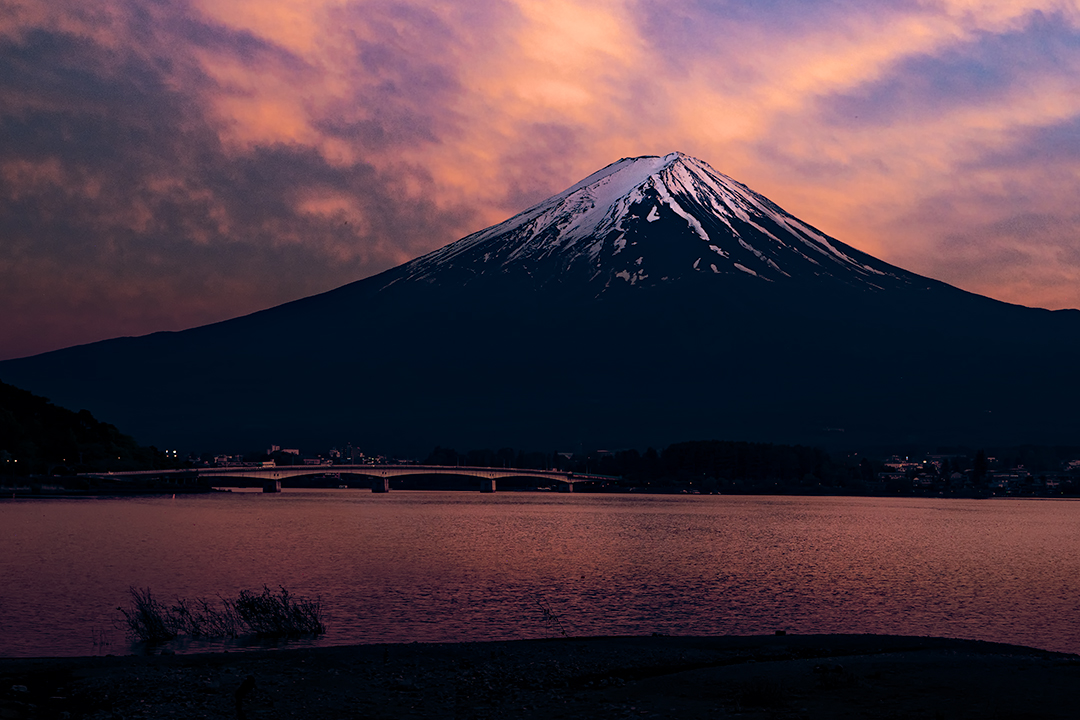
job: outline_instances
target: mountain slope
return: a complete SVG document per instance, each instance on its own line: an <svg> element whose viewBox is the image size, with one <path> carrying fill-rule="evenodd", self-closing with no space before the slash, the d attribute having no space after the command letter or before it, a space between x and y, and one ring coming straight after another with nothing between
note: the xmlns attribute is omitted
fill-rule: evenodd
<svg viewBox="0 0 1080 720"><path fill-rule="evenodd" d="M1073 368L1080 366L1080 313L1029 309L980 297L889 265L823 234L699 160L677 154L621 160L512 218L394 269L332 291L230 321L187 331L103 342L0 364L0 378L66 404L89 408L147 442L198 449L258 447L272 441L319 447L348 441L384 451L422 453L436 444L470 447L510 445L533 448L660 445L695 438L837 443L1076 442L1080 425L1071 409L1080 399Z"/></svg>

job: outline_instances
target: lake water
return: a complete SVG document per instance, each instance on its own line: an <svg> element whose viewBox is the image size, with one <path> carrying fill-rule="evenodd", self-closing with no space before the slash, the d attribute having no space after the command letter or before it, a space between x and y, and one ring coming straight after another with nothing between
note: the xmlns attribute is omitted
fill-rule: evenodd
<svg viewBox="0 0 1080 720"><path fill-rule="evenodd" d="M313 642L318 645L387 642L485 640L554 637L560 631L545 620L543 606L560 615L565 632L574 635L665 634L878 633L942 636L1000 641L1080 653L1080 503L1067 501L607 495L573 495L538 493L392 492L384 495L354 490L287 490L280 494L240 492L171 498L0 501L0 656L123 654L140 651L124 637L116 607L128 603L128 586L149 587L159 599L236 596L240 590L283 586L297 596L321 596L328 633ZM180 652L222 648L221 643L175 646Z"/></svg>

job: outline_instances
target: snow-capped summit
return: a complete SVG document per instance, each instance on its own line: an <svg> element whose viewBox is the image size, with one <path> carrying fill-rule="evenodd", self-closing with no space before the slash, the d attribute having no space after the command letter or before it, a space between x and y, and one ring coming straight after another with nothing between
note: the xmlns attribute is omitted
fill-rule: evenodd
<svg viewBox="0 0 1080 720"><path fill-rule="evenodd" d="M501 223L468 236L407 264L394 282L403 278L433 281L438 278L467 283L477 275L525 273L540 285L587 280L601 293L611 287L663 284L693 275L746 276L767 282L796 277L831 277L846 282L878 287L884 282L910 283L916 277L838 242L791 215L766 198L697 159L676 151L667 155L620 159L563 191Z"/></svg>

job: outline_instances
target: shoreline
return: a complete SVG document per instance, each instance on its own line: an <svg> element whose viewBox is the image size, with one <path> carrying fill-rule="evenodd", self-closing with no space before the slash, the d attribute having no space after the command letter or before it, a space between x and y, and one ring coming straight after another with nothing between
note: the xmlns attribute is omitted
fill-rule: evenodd
<svg viewBox="0 0 1080 720"><path fill-rule="evenodd" d="M243 717L249 720L287 718L567 718L713 718L736 714L744 718L981 718L985 717L1076 718L1075 688L1080 686L1080 656L990 642L926 637L871 635L772 635L768 636L631 636L452 643L379 644L178 655L144 655L41 658L0 658L0 718L66 717L70 719Z"/></svg>

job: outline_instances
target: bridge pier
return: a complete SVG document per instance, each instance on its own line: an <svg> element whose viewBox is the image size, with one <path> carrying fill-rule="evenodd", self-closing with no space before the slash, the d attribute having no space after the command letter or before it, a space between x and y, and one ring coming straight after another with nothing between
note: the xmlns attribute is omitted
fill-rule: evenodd
<svg viewBox="0 0 1080 720"><path fill-rule="evenodd" d="M384 478L372 478L371 487L373 493L388 493L390 490L389 478L382 477Z"/></svg>
<svg viewBox="0 0 1080 720"><path fill-rule="evenodd" d="M492 479L482 478L480 481L480 493L496 493L496 480Z"/></svg>
<svg viewBox="0 0 1080 720"><path fill-rule="evenodd" d="M281 492L281 480L263 480L263 493L277 493Z"/></svg>

